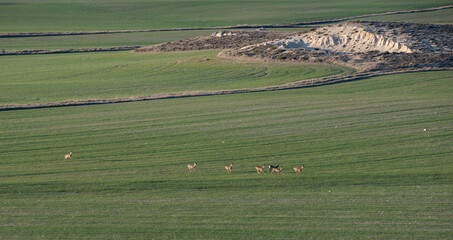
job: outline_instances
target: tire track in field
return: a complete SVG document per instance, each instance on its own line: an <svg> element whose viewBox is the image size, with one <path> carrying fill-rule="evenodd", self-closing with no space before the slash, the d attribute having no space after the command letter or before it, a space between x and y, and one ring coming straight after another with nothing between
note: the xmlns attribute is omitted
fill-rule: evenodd
<svg viewBox="0 0 453 240"><path fill-rule="evenodd" d="M122 103L131 102L145 101L178 98L209 96L261 92L285 90L301 88L315 87L346 82L354 81L367 78L394 74L431 71L438 71L453 70L453 66L446 68L431 68L409 69L385 71L360 72L348 75L334 76L304 80L278 85L254 88L250 88L226 90L197 91L174 93L165 93L146 96L125 97L109 99L97 99L75 100L70 100L58 102L27 104L6 104L0 105L0 111L23 110L28 109L51 108L59 107L80 106L104 104Z"/></svg>
<svg viewBox="0 0 453 240"><path fill-rule="evenodd" d="M5 55L25 55L46 54L50 54L71 53L75 53L94 52L115 51L123 51L134 50L140 47L141 46L124 46L122 47L98 48L90 48L72 49L68 49L46 50L23 50L3 51L5 50L0 51L0 56Z"/></svg>
<svg viewBox="0 0 453 240"><path fill-rule="evenodd" d="M80 35L105 34L125 33L148 32L182 31L203 30L217 30L236 29L259 28L297 28L307 26L311 26L319 24L326 24L339 22L352 20L370 17L392 15L412 13L427 12L436 11L453 8L453 5L447 5L438 7L422 9L408 10L388 12L363 15L332 19L328 20L312 21L296 23L284 24L272 24L240 25L232 26L210 27L184 28L155 29L131 30L122 30L100 31L92 31L70 32L29 32L7 33L0 33L0 38L30 37L53 36Z"/></svg>

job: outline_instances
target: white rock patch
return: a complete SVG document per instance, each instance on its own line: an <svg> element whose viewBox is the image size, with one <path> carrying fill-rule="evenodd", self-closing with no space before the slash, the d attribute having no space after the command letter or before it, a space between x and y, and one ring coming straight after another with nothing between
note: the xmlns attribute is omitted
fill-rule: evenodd
<svg viewBox="0 0 453 240"><path fill-rule="evenodd" d="M275 44L281 48L289 49L294 48L301 48L327 50L327 51L351 53L361 53L371 51L387 52L396 53L400 52L405 53L410 53L414 51L410 48L408 44L411 40L409 36L395 31L388 31L388 29L381 29L377 27L360 23L344 23L322 28L319 28L313 31L279 41L272 42L269 44Z"/></svg>

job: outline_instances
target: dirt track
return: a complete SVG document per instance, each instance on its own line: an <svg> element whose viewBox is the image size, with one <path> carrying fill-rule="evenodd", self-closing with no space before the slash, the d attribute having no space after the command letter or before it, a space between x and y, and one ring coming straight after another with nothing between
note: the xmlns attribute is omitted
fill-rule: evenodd
<svg viewBox="0 0 453 240"><path fill-rule="evenodd" d="M194 97L220 95L247 93L272 91L294 89L320 86L353 81L373 77L393 74L430 71L436 71L453 70L453 66L449 68L438 68L434 69L430 68L410 69L391 71L384 71L362 72L349 75L339 76L335 76L305 80L279 85L255 88L238 89L228 90L202 91L198 91L178 93L171 93L159 94L148 96L142 96L107 99L72 100L59 102L30 104L8 104L0 105L0 111L22 110L29 109L63 107L89 105L106 104L131 102L155 100L164 99Z"/></svg>
<svg viewBox="0 0 453 240"><path fill-rule="evenodd" d="M112 51L122 51L133 50L138 48L141 46L127 46L126 47L122 47L100 48L92 48L72 49L68 49L46 50L26 50L4 51L0 51L0 56L3 55L24 55L45 54L49 54L68 53L72 53L91 52Z"/></svg>

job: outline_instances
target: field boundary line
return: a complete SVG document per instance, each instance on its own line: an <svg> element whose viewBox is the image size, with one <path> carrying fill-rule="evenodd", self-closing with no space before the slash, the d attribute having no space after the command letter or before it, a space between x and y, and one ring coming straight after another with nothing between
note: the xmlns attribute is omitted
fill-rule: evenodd
<svg viewBox="0 0 453 240"><path fill-rule="evenodd" d="M261 92L286 90L322 86L346 82L354 81L367 78L394 74L420 72L433 71L440 71L453 70L453 66L446 68L430 68L408 69L389 71L382 71L360 72L348 75L334 76L304 80L278 85L254 88L250 88L226 90L198 91L183 92L177 93L165 93L146 96L122 97L119 98L105 99L70 100L58 102L27 104L6 104L0 105L0 111L23 110L29 109L50 108L61 107L80 106L106 104L133 102L179 98L210 96Z"/></svg>
<svg viewBox="0 0 453 240"><path fill-rule="evenodd" d="M112 51L123 51L134 50L138 48L140 48L140 46L123 46L119 47L99 48L91 48L69 49L59 49L53 50L39 49L33 50L27 49L23 50L3 51L5 50L0 51L0 56L17 55L25 55L46 54L51 54L72 53L97 52Z"/></svg>
<svg viewBox="0 0 453 240"><path fill-rule="evenodd" d="M236 29L259 28L296 28L321 24L327 24L370 17L392 15L412 13L427 12L443 10L453 8L453 5L447 5L438 7L422 9L406 10L370 14L325 20L302 22L298 23L280 24L262 24L248 25L248 24L232 26L205 27L187 28L178 28L156 29L130 30L115 30L99 31L61 32L28 32L6 33L0 33L0 38L30 37L53 36L80 35L107 34L126 33L149 32L181 31L206 30L221 30Z"/></svg>

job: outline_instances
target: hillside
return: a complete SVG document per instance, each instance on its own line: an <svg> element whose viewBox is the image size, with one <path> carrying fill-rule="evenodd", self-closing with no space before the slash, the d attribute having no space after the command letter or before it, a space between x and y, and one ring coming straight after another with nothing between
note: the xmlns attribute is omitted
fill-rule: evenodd
<svg viewBox="0 0 453 240"><path fill-rule="evenodd" d="M229 57L259 59L310 62L320 62L346 65L364 70L376 70L422 68L453 67L453 61L453 25L422 24L355 21L328 26L324 26L287 37L283 39L261 43L223 52L221 56Z"/></svg>
<svg viewBox="0 0 453 240"><path fill-rule="evenodd" d="M255 31L230 31L216 32L211 35L155 45L136 49L135 52L157 52L180 51L192 51L214 49L230 49L218 54L222 57L233 58L237 60L270 61L288 61L338 64L356 68L365 71L428 68L432 69L453 67L453 25L418 24L410 23L379 22L365 21L354 21L326 26L321 26L304 32L292 33L269 32L262 28Z"/></svg>
<svg viewBox="0 0 453 240"><path fill-rule="evenodd" d="M273 239L412 239L451 239L453 235L453 91L452 41L453 7L451 0L391 0L371 1L349 0L300 1L174 0L68 0L51 2L39 0L0 0L0 179L0 239ZM270 173L270 165L279 165L281 173ZM255 169L264 165L265 169L260 174ZM224 166L234 166L229 173Z"/></svg>
<svg viewBox="0 0 453 240"><path fill-rule="evenodd" d="M1 139L0 144L0 200L2 204L0 218L0 238L11 239L151 239L301 239L448 239L453 230L452 193L453 173L452 160L452 71L392 75L333 85L293 90L86 106L0 112ZM262 164L280 164L283 168L283 174L257 174L254 167ZM306 166L301 175L296 175L291 167L302 165ZM233 162L235 166L231 174L227 174L223 166ZM185 166L198 162L198 168L191 174ZM74 151L72 160L63 161L64 154Z"/></svg>

